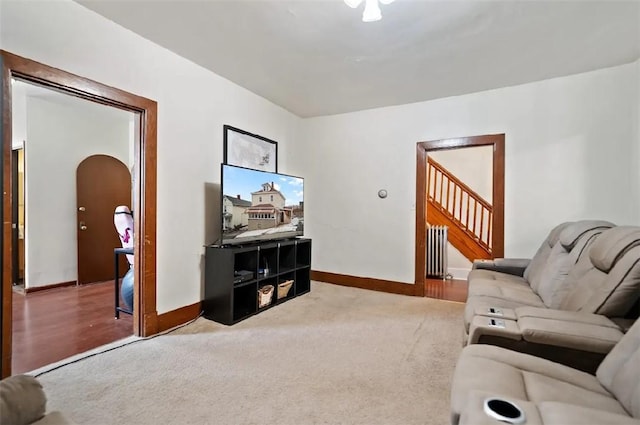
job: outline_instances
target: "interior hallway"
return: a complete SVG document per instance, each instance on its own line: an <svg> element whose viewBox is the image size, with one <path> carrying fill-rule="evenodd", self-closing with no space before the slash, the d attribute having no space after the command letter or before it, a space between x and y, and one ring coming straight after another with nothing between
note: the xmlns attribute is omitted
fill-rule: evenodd
<svg viewBox="0 0 640 425"><path fill-rule="evenodd" d="M71 356L132 335L133 331L132 316L120 313L120 319L116 320L114 312L114 287L113 280L94 284L57 288L31 293L26 295L13 291L13 302L12 374L24 373Z"/></svg>

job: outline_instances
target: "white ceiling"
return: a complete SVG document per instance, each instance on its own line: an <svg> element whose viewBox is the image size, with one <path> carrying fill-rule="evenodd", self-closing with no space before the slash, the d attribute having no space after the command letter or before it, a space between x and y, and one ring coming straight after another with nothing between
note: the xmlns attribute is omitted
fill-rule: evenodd
<svg viewBox="0 0 640 425"><path fill-rule="evenodd" d="M389 5L382 5L382 21L371 23L361 22L362 8L351 9L340 0L225 0L178 1L174 0L77 0L84 6L162 46L230 80L302 117L326 115L427 100L519 84L632 62L640 56L640 1L480 1L458 0L436 1L397 0Z"/></svg>

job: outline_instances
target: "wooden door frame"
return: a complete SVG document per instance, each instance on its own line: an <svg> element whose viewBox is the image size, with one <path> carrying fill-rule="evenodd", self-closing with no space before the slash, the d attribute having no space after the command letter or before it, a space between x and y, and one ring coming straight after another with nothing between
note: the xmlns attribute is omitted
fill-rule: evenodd
<svg viewBox="0 0 640 425"><path fill-rule="evenodd" d="M426 185L427 151L446 150L468 147L493 146L493 189L492 199L493 209L492 232L492 253L494 258L504 257L504 198L505 154L505 134L488 135L467 137L418 142L417 147L416 178L416 221L415 244L415 281L416 295L424 296L425 290L426 262L426 243L425 239L426 231Z"/></svg>
<svg viewBox="0 0 640 425"><path fill-rule="evenodd" d="M133 334L146 337L158 332L158 317L156 309L156 231L157 109L156 102L101 83L0 50L0 59L2 70L2 120L0 124L2 135L2 166L1 170L3 192L2 203L2 230L0 234L2 246L1 314L2 338L0 347L1 367L1 377L11 375L12 339L12 292L11 281L12 271L11 214L13 201L11 194L12 90L11 81L13 77L29 82L35 83L76 97L140 114L140 133L134 151L135 165L134 212L135 252L134 263L135 283L134 297Z"/></svg>

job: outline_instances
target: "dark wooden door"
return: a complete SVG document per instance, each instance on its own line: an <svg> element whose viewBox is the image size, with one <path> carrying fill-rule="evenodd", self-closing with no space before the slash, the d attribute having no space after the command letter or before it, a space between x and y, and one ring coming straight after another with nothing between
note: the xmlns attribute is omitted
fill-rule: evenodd
<svg viewBox="0 0 640 425"><path fill-rule="evenodd" d="M127 166L117 159L106 155L93 155L82 161L77 168L77 208L78 284L110 280L114 279L114 258L113 249L121 246L113 219L115 208L120 205L131 206L131 177ZM123 262L120 266L120 270L127 271L125 256L120 256Z"/></svg>

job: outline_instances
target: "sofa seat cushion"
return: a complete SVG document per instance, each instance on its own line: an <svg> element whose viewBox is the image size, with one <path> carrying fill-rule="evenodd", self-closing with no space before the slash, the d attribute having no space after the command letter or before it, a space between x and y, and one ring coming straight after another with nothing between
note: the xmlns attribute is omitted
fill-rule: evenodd
<svg viewBox="0 0 640 425"><path fill-rule="evenodd" d="M627 412L615 398L602 387L595 376L571 368L548 360L494 346L478 344L465 347L462 352L457 364L452 383L452 397L451 404L453 417L459 416L467 405L469 396L475 391L539 404L545 402L556 402L591 408L618 415L628 416Z"/></svg>
<svg viewBox="0 0 640 425"><path fill-rule="evenodd" d="M502 282L482 279L476 279L468 285L468 296L485 296L520 302L529 305L536 305L543 300L527 285L523 285L506 282Z"/></svg>

